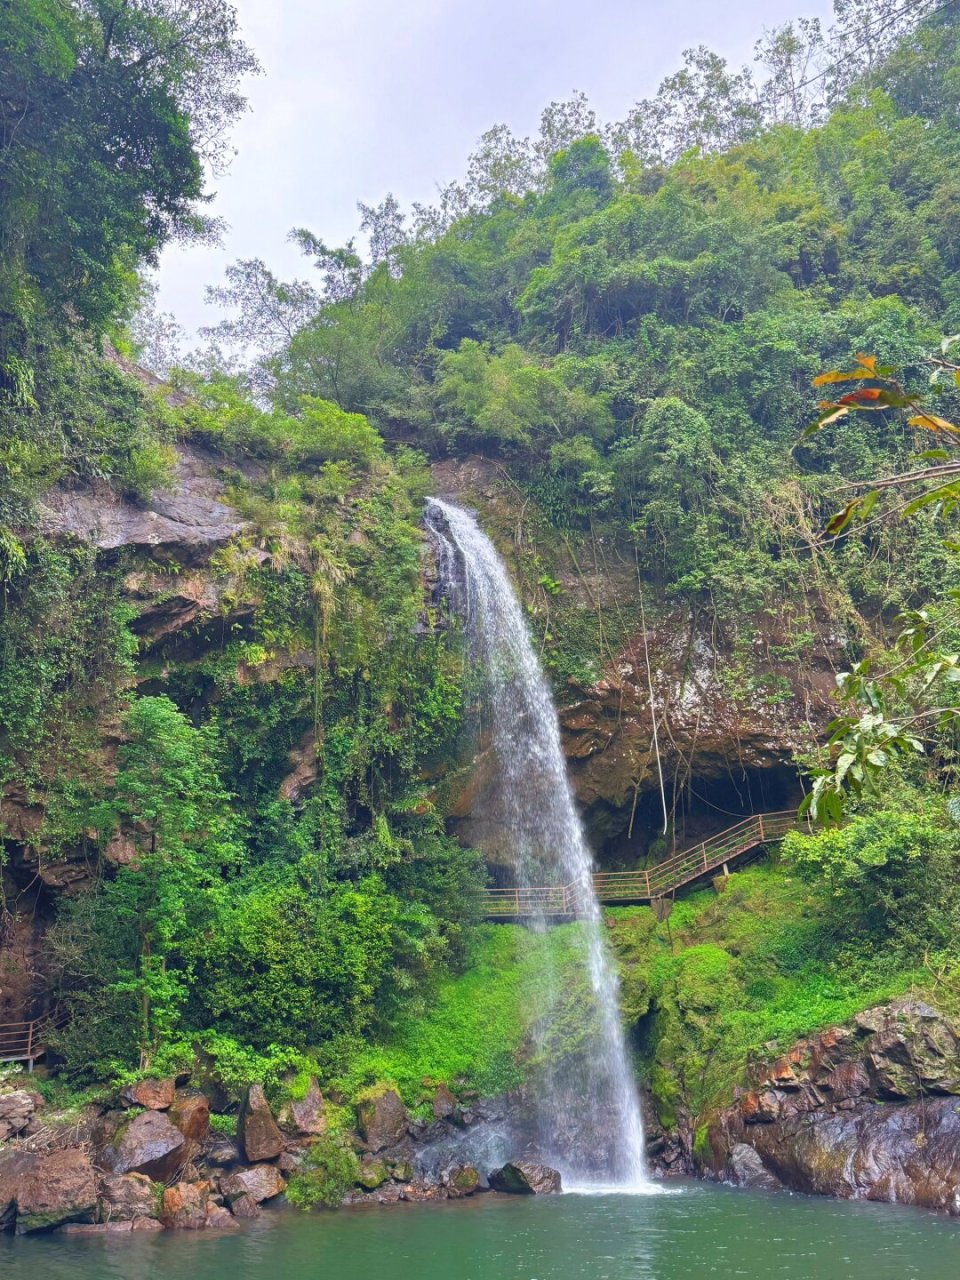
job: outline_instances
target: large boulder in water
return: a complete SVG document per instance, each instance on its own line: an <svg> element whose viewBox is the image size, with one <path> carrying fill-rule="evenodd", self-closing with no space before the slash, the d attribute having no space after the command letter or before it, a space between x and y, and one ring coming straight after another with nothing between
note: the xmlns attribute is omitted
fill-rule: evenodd
<svg viewBox="0 0 960 1280"><path fill-rule="evenodd" d="M494 1190L511 1194L537 1195L559 1193L562 1189L560 1172L545 1165L530 1162L520 1161L507 1164L489 1174L489 1186Z"/></svg>
<svg viewBox="0 0 960 1280"><path fill-rule="evenodd" d="M16 1195L17 1209L16 1228L18 1234L49 1230L66 1223L80 1222L93 1223L98 1201L95 1175L89 1156L79 1149L67 1149L40 1156L34 1165L25 1171L18 1185Z"/></svg>

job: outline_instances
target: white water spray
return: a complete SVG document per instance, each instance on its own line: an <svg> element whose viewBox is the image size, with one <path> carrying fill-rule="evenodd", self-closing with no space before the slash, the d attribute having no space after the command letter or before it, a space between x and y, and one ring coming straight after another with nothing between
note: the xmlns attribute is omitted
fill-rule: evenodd
<svg viewBox="0 0 960 1280"><path fill-rule="evenodd" d="M603 936L603 922L592 879L593 863L568 782L556 710L505 567L492 544L470 515L453 505L430 498L425 518L438 546L442 586L454 611L463 618L472 656L484 674L492 744L498 763L499 808L520 888L559 884L575 886L578 958L586 971L594 1008L582 1011L590 1040L576 1056L576 1067L565 1061L550 1071L549 1026L540 1025L538 1039L545 1050L544 1087L538 1091L538 1144L543 1158L560 1169L566 1189L640 1191L652 1189L646 1177L641 1113L619 1014L617 976ZM544 918L531 923L542 930Z"/></svg>

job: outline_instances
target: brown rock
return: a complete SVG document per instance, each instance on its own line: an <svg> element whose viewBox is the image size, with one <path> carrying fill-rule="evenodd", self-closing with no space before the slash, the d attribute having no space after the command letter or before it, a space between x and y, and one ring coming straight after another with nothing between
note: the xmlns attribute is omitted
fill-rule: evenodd
<svg viewBox="0 0 960 1280"><path fill-rule="evenodd" d="M239 1171L222 1180L221 1189L224 1196L231 1200L247 1196L258 1204L282 1194L286 1185L277 1167L271 1164L259 1164L247 1169Z"/></svg>
<svg viewBox="0 0 960 1280"><path fill-rule="evenodd" d="M24 1173L19 1182L16 1195L17 1205L16 1227L18 1234L51 1229L68 1222L93 1222L97 1205L97 1191L93 1166L86 1153L77 1149L68 1149L40 1156L35 1164Z"/></svg>
<svg viewBox="0 0 960 1280"><path fill-rule="evenodd" d="M129 1106L138 1106L150 1110L167 1110L174 1100L175 1090L175 1083L173 1079L158 1080L148 1079L126 1087L121 1091L121 1100Z"/></svg>
<svg viewBox="0 0 960 1280"><path fill-rule="evenodd" d="M389 1090L376 1097L361 1102L357 1108L359 1129L363 1138L374 1153L399 1143L406 1134L408 1116L402 1100L395 1091Z"/></svg>
<svg viewBox="0 0 960 1280"><path fill-rule="evenodd" d="M236 1218L247 1219L254 1219L260 1217L262 1212L258 1203L250 1195L241 1195L231 1202L231 1211Z"/></svg>
<svg viewBox="0 0 960 1280"><path fill-rule="evenodd" d="M117 1174L140 1172L157 1181L166 1182L175 1176L189 1160L190 1152L183 1134L163 1112L146 1111L136 1116L124 1129L118 1132L112 1143L103 1149L100 1155L100 1163L105 1170Z"/></svg>
<svg viewBox="0 0 960 1280"><path fill-rule="evenodd" d="M775 1091L771 1090L752 1090L745 1094L740 1104L741 1114L745 1123L750 1124L774 1122L780 1115L780 1101Z"/></svg>
<svg viewBox="0 0 960 1280"><path fill-rule="evenodd" d="M14 1090L0 1094L0 1143L24 1131L32 1120L36 1111L36 1106L32 1095L24 1090Z"/></svg>
<svg viewBox="0 0 960 1280"><path fill-rule="evenodd" d="M179 1183L164 1190L160 1219L164 1226L171 1229L200 1230L206 1227L209 1208L209 1182Z"/></svg>
<svg viewBox="0 0 960 1280"><path fill-rule="evenodd" d="M248 1160L255 1162L276 1158L284 1148L283 1136L274 1118L261 1085L255 1084L249 1088L239 1115L238 1137Z"/></svg>
<svg viewBox="0 0 960 1280"><path fill-rule="evenodd" d="M522 1161L509 1163L501 1168L490 1173L489 1182L493 1190L514 1194L544 1194L557 1193L562 1190L560 1173L548 1166Z"/></svg>
<svg viewBox="0 0 960 1280"><path fill-rule="evenodd" d="M447 1086L441 1084L436 1091L432 1105L433 1114L436 1119L445 1119L453 1115L458 1111L459 1103L457 1098Z"/></svg>
<svg viewBox="0 0 960 1280"><path fill-rule="evenodd" d="M328 1124L323 1097L316 1080L311 1078L308 1090L302 1099L290 1099L285 1103L278 1116L278 1121L281 1127L289 1132L305 1136L319 1136L326 1133Z"/></svg>
<svg viewBox="0 0 960 1280"><path fill-rule="evenodd" d="M208 1204L206 1223L206 1228L215 1230L232 1229L237 1226L234 1215L223 1206L212 1202Z"/></svg>
<svg viewBox="0 0 960 1280"><path fill-rule="evenodd" d="M19 1189L23 1180L38 1164L40 1156L19 1152L0 1153L0 1231L11 1228L15 1221Z"/></svg>
<svg viewBox="0 0 960 1280"><path fill-rule="evenodd" d="M210 1111L208 1099L200 1091L184 1092L178 1091L169 1111L169 1117L174 1126L182 1133L195 1155L206 1142L210 1133Z"/></svg>
<svg viewBox="0 0 960 1280"><path fill-rule="evenodd" d="M103 1222L130 1222L141 1217L154 1217L157 1211L159 1186L143 1174L132 1173L120 1175L111 1175L103 1179L100 1192L99 1218Z"/></svg>

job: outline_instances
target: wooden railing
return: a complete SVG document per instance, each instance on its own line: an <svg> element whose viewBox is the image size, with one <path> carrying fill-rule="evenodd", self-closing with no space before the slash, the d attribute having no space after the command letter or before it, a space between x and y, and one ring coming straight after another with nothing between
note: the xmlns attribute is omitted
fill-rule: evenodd
<svg viewBox="0 0 960 1280"><path fill-rule="evenodd" d="M35 1020L0 1024L0 1063L27 1062L28 1071L32 1071L35 1062L46 1054L48 1033L59 1025L61 1020L48 1015Z"/></svg>
<svg viewBox="0 0 960 1280"><path fill-rule="evenodd" d="M714 837L677 854L649 869L624 872L598 872L593 875L594 891L599 901L605 903L650 901L667 895L718 869L726 870L729 864L759 846L778 841L798 824L798 815L794 810L751 816ZM544 887L489 889L485 891L484 918L495 920L548 917L573 917L580 913L581 886L570 884Z"/></svg>

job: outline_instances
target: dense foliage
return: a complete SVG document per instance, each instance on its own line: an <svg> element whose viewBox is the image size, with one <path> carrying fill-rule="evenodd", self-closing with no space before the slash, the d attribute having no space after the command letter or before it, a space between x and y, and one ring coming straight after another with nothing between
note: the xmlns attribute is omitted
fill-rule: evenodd
<svg viewBox="0 0 960 1280"><path fill-rule="evenodd" d="M235 264L214 300L233 314L213 330L211 347L170 374L180 394L133 379L106 340L135 355L149 323L129 324L145 268L171 237L203 233L203 162L218 160L251 57L223 0L0 0L0 785L28 820L3 832L21 878L62 857L85 863L86 889L62 902L48 938L49 989L70 1017L59 1044L72 1077L94 1079L194 1066L236 1091L256 1077L275 1089L291 1067L310 1068L350 1093L389 1080L416 1105L428 1079L499 1091L538 1067L525 1035L544 952L563 970L569 930L519 949L513 930L474 929L482 867L446 830L443 784L472 695L456 634L435 627L425 589L419 520L432 463L482 456L501 476L540 540L516 568L557 681L592 679L640 624L637 583L654 609L706 614L731 655L728 684L749 690L758 619L766 609L789 621L783 649L797 661L825 629L851 666L886 645L894 617L958 585L955 555L929 507L904 522L872 518L823 533L839 487L910 465L915 440L899 421L832 422L803 440L816 406L813 376L873 352L915 395L943 333L960 327L959 23L956 5L891 7L841 0L832 36L804 23L765 36L761 84L700 49L622 124L603 129L582 99L550 107L534 142L494 129L438 206L405 218L392 197L362 213L367 252L295 231L318 282L279 282L259 260ZM924 813L924 784L952 782L956 755L941 742L935 778L914 761L882 813L865 807L844 830L794 841L781 867L744 873L720 900L693 897L659 925L649 911L616 915L626 993L664 1118L708 1104L753 1053L924 979L923 957L953 972L957 846L948 807ZM53 486L146 501L186 451L212 474L244 524L204 565L41 534L41 501ZM332 1199L353 1170L352 1154L331 1137L295 1192L304 1204ZM577 554L629 566L630 586L605 618ZM576 1051L580 974L570 975L552 1053ZM156 618L182 601L203 602L196 622L169 636ZM822 67L821 93L799 93L805 67ZM584 587L575 601L559 579L561 559Z"/></svg>

